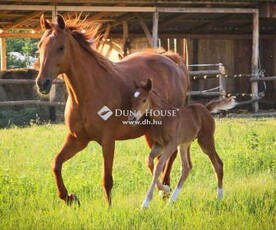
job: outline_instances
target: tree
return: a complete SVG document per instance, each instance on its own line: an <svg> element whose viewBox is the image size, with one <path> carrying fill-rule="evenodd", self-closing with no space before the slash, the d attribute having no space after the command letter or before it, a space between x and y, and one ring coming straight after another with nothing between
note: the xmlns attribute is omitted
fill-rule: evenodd
<svg viewBox="0 0 276 230"><path fill-rule="evenodd" d="M34 57L38 56L36 55L38 39L26 38L8 38L7 41L7 53L14 52L18 52L22 54L26 57L25 61L21 61L10 55L6 55L8 56L7 64L8 68L26 68L30 63L29 57L31 56Z"/></svg>

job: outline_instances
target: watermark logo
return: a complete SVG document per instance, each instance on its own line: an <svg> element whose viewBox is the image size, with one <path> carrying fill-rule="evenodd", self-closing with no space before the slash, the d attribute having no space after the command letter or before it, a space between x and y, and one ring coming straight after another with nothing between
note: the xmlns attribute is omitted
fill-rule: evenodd
<svg viewBox="0 0 276 230"><path fill-rule="evenodd" d="M105 121L112 116L113 112L106 106L104 106L96 113Z"/></svg>
<svg viewBox="0 0 276 230"><path fill-rule="evenodd" d="M127 110L115 109L113 113L110 108L108 108L105 104L97 113L104 121L108 120L113 114L115 117L140 117L138 118L142 117L142 115L140 111L131 110ZM150 110L146 110L144 114L147 117L167 117L176 116L176 111L179 109L167 110L156 110L148 109Z"/></svg>

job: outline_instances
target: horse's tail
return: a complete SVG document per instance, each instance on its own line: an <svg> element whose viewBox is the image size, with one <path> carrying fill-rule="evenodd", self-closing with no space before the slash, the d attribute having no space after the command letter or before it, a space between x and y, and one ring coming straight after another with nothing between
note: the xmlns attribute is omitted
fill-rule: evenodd
<svg viewBox="0 0 276 230"><path fill-rule="evenodd" d="M235 97L228 97L230 98L226 98L215 100L212 101L207 104L206 107L211 113L216 113L220 111L221 110L227 110L231 109L235 107L237 103L236 102Z"/></svg>
<svg viewBox="0 0 276 230"><path fill-rule="evenodd" d="M186 67L185 60L178 54L171 51L167 51L167 52L162 53L162 55L170 59L178 65L181 66L185 66L186 69Z"/></svg>

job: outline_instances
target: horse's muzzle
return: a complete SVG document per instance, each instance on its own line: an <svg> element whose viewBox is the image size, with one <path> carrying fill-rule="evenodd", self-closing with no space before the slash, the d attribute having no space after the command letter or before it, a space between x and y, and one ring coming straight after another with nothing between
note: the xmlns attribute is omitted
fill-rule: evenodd
<svg viewBox="0 0 276 230"><path fill-rule="evenodd" d="M45 94L44 95L49 93L51 89L52 84L52 80L48 78L44 79L38 79L36 83L37 83L38 90L41 94Z"/></svg>

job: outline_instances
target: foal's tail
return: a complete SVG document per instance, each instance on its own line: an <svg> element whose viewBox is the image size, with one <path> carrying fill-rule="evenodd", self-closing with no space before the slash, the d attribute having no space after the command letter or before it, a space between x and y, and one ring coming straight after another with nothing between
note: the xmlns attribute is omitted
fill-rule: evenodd
<svg viewBox="0 0 276 230"><path fill-rule="evenodd" d="M211 113L216 113L220 111L221 110L227 110L231 109L235 107L237 103L236 102L235 97L228 97L230 98L226 98L215 100L212 101L207 104L206 107Z"/></svg>

